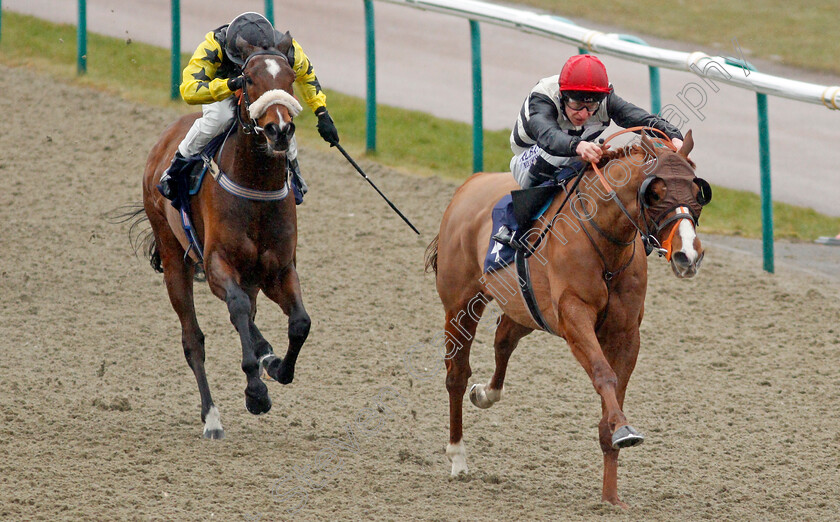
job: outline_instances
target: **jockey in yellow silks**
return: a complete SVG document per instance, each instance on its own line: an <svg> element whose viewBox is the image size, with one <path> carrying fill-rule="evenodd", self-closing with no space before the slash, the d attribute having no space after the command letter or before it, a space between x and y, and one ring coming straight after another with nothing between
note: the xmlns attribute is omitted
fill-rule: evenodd
<svg viewBox="0 0 840 522"><path fill-rule="evenodd" d="M339 142L338 132L327 110L325 94L322 90L312 64L298 43L287 33L283 35L274 29L270 22L259 13L247 12L236 17L230 23L207 33L204 40L197 48L183 72L180 90L182 98L189 104L202 104L202 116L196 120L180 144L169 168L162 174L158 188L167 199L174 199L177 185L176 180L210 141L228 127L235 116L236 100L232 93L243 87L244 81L241 69L251 52L266 49L277 49L285 54L295 73L295 81L302 97L318 118L317 128L322 138L333 146ZM289 166L301 197L308 190L301 176L298 162L296 141L293 136L287 154ZM287 49L281 49L281 42L285 42ZM296 202L300 203L299 197L296 193Z"/></svg>

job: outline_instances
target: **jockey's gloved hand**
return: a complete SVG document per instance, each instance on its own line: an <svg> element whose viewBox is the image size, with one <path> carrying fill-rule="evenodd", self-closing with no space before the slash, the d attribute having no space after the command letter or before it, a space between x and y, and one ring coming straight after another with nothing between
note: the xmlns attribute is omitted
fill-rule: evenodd
<svg viewBox="0 0 840 522"><path fill-rule="evenodd" d="M227 84L228 88L233 92L243 88L245 81L244 76L240 76L233 77L227 80Z"/></svg>
<svg viewBox="0 0 840 522"><path fill-rule="evenodd" d="M339 138L337 130L334 123L327 110L326 107L320 107L315 113L318 119L317 126L318 131L321 137L332 146L333 146L339 143Z"/></svg>

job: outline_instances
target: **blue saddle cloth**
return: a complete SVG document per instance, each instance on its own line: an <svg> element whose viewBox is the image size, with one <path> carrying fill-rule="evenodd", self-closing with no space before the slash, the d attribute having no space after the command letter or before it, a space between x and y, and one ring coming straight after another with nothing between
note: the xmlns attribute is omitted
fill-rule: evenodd
<svg viewBox="0 0 840 522"><path fill-rule="evenodd" d="M518 225L513 208L512 195L508 193L498 201L492 211L492 224L491 235L484 263L484 274L492 271L501 269L514 261L515 251L512 247L499 243L491 238L505 225L509 230L514 231L518 230ZM537 187L558 186L572 178L577 172L574 167L566 167L556 172L553 179L546 181ZM552 197L530 217L531 221L535 220L545 213L553 200Z"/></svg>
<svg viewBox="0 0 840 522"><path fill-rule="evenodd" d="M493 240L492 236L496 234L502 226L507 226L511 231L515 230L517 226L512 207L512 196L509 193L499 200L492 210L492 225L491 236L487 252L484 263L484 272L486 273L504 268L514 260L515 250L508 246Z"/></svg>
<svg viewBox="0 0 840 522"><path fill-rule="evenodd" d="M484 273L486 273L503 268L514 261L515 251L512 247L495 241L492 237L499 231L502 226L506 226L509 230L514 231L518 230L518 226L513 209L512 196L508 193L497 202L492 211L492 225L491 236L484 263ZM545 213L553 199L549 199L530 219L535 220ZM546 186L554 184L553 180L539 186Z"/></svg>

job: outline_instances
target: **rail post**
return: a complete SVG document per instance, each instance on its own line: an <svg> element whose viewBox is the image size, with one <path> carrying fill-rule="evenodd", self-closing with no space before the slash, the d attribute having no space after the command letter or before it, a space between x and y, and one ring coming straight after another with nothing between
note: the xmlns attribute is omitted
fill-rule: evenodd
<svg viewBox="0 0 840 522"><path fill-rule="evenodd" d="M274 4L273 0L265 0L265 16L268 21L274 26Z"/></svg>
<svg viewBox="0 0 840 522"><path fill-rule="evenodd" d="M483 171L483 107L481 53L480 31L479 22L470 19L472 62L473 111L473 173Z"/></svg>
<svg viewBox="0 0 840 522"><path fill-rule="evenodd" d="M773 215L771 188L771 175L769 133L767 101L767 95L763 93L756 93L757 104L760 158L760 165L762 224L764 270L770 273L774 273L774 238Z"/></svg>
<svg viewBox="0 0 840 522"><path fill-rule="evenodd" d="M171 0L171 83L170 96L173 101L180 96L179 87L181 82L180 51L181 38L180 35L180 0Z"/></svg>
<svg viewBox="0 0 840 522"><path fill-rule="evenodd" d="M762 221L763 255L763 269L770 273L774 273L774 234L772 201L769 126L767 100L767 94L756 92L759 145L761 201ZM744 69L745 75L748 76L750 71L756 71L755 67L749 62L731 57L725 57L726 64Z"/></svg>
<svg viewBox="0 0 840 522"><path fill-rule="evenodd" d="M376 148L376 122L377 118L376 95L376 71L375 48L375 32L373 0L364 0L365 10L366 32L366 62L367 66L366 71L367 80L366 115L366 148L367 152L375 152Z"/></svg>
<svg viewBox="0 0 840 522"><path fill-rule="evenodd" d="M82 75L86 73L87 53L86 22L86 0L78 0L78 13L77 36L77 74Z"/></svg>

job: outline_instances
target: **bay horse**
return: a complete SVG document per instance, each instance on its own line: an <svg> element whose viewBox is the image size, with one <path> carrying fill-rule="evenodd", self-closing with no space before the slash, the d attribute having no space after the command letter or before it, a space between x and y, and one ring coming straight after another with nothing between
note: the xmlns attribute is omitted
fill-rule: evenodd
<svg viewBox="0 0 840 522"><path fill-rule="evenodd" d="M631 426L622 410L627 385L637 359L647 283L646 244L667 257L677 278L694 277L703 257L703 248L694 230L702 207L712 198L710 186L694 174L695 164L687 157L694 144L690 130L678 152L670 141L657 143L643 134L641 144L606 152L599 165L591 165L573 186L555 196L544 216L526 234L530 281L523 281L514 264L484 275L482 271L492 227L491 211L496 201L519 186L509 173L476 173L458 188L442 218L439 233L426 250L426 269L435 271L437 290L445 310L445 360L450 409L450 437L446 450L453 476L468 472L462 425L462 402L471 373L469 355L478 322L487 304L495 298L502 311L495 334L495 371L488 383L471 385L470 400L478 408L488 408L501 399L508 360L520 340L537 328L564 338L578 362L583 366L601 400L602 418L599 424L599 439L604 461L602 500L626 508L617 493L617 460L620 449L640 444L644 437Z"/></svg>
<svg viewBox="0 0 840 522"><path fill-rule="evenodd" d="M245 405L251 414L267 413L271 407L267 387L260 377L261 370L282 384L292 383L296 360L310 330L310 319L303 305L296 265L297 222L294 198L289 193L286 155L294 130L293 118L302 108L293 95L294 72L281 52L269 50L252 54L242 67L245 82L236 111L236 119L216 157L217 168L212 176L207 176L196 195L191 197L192 227L199 244L203 245L203 267L211 292L227 304L230 320L239 334L242 351L242 369L246 376ZM154 267L163 273L170 301L181 323L183 351L199 387L204 438L218 439L224 436L219 412L212 399L205 372L204 336L197 322L193 298L193 279L196 263L202 261L199 249L189 243L178 211L155 189L161 174L168 166L178 145L199 115L193 114L181 118L165 129L149 154L143 178L143 206L153 231L147 253ZM256 299L260 289L288 315L288 348L284 358L278 358L255 324Z"/></svg>

